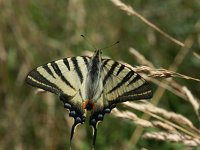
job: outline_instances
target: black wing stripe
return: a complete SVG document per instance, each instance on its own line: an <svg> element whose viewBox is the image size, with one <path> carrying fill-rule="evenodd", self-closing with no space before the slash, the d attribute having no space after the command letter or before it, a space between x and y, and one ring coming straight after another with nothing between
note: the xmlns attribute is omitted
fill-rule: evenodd
<svg viewBox="0 0 200 150"><path fill-rule="evenodd" d="M118 65L119 63L118 62L114 62L111 67L110 69L105 76L103 81L103 85L105 85L110 76L112 75L115 69Z"/></svg>
<svg viewBox="0 0 200 150"><path fill-rule="evenodd" d="M104 68L107 63L108 63L110 59L106 59L104 60L103 61L102 68Z"/></svg>
<svg viewBox="0 0 200 150"><path fill-rule="evenodd" d="M82 56L83 59L88 70L89 58L90 60L90 58L86 56Z"/></svg>
<svg viewBox="0 0 200 150"><path fill-rule="evenodd" d="M130 101L144 99L149 99L153 97L153 93L150 85L146 82L144 84L133 90L127 92L123 94L116 99L116 103L117 101L120 102Z"/></svg>
<svg viewBox="0 0 200 150"><path fill-rule="evenodd" d="M125 66L121 64L121 65L116 75L118 76L121 71L123 71L124 67Z"/></svg>
<svg viewBox="0 0 200 150"><path fill-rule="evenodd" d="M83 59L86 65L87 67L88 65L88 59L87 58L89 57L82 56Z"/></svg>
<svg viewBox="0 0 200 150"><path fill-rule="evenodd" d="M119 88L129 80L132 76L133 74L134 76L134 70L133 72L132 70L128 72L127 75L123 78L121 82L116 85L116 86L112 89L107 93L111 93Z"/></svg>
<svg viewBox="0 0 200 150"><path fill-rule="evenodd" d="M63 62L65 64L69 71L70 71L70 66L68 61L66 57L65 59L64 57Z"/></svg>
<svg viewBox="0 0 200 150"><path fill-rule="evenodd" d="M50 69L47 64L43 66L42 67L47 71L45 72L49 73L54 79L55 77Z"/></svg>
<svg viewBox="0 0 200 150"><path fill-rule="evenodd" d="M27 78L26 81L27 83L35 87L40 88L46 91L50 91L50 92L58 94L59 93L58 90L54 89L53 87L49 87L46 85L39 83L41 82L36 82L33 80L29 78Z"/></svg>
<svg viewBox="0 0 200 150"><path fill-rule="evenodd" d="M66 84L67 85L73 89L75 90L75 89L71 84L63 75L61 72L61 71L58 66L56 62L52 61L54 62L51 62L51 66L52 66L55 72L61 79L61 80L65 82Z"/></svg>
<svg viewBox="0 0 200 150"><path fill-rule="evenodd" d="M62 93L63 91L57 87L58 86L52 83L40 74L37 70L34 70L27 76L26 81L27 83L33 86L44 89L45 90L58 94ZM30 79L33 78L34 80ZM37 81L34 81L35 79Z"/></svg>
<svg viewBox="0 0 200 150"><path fill-rule="evenodd" d="M83 76L77 61L76 57L72 57L71 59L74 66L76 72L79 78L81 83L83 82Z"/></svg>
<svg viewBox="0 0 200 150"><path fill-rule="evenodd" d="M131 84L136 82L141 79L141 76L137 74L136 77L135 77L130 81L128 85L132 85Z"/></svg>
<svg viewBox="0 0 200 150"><path fill-rule="evenodd" d="M153 92L151 88L150 83L149 85L146 81L144 84L135 89L122 94L122 95L119 96L119 97L112 100L108 100L112 103L111 104L115 103L114 104L123 102L127 101L131 101L145 99L151 99L153 96Z"/></svg>
<svg viewBox="0 0 200 150"><path fill-rule="evenodd" d="M149 83L145 82L145 83L135 89L132 90L122 94L121 96L125 96L136 95L142 95L140 96L144 95L146 94L142 94L146 92L148 93L148 90L151 94L152 92L152 91Z"/></svg>

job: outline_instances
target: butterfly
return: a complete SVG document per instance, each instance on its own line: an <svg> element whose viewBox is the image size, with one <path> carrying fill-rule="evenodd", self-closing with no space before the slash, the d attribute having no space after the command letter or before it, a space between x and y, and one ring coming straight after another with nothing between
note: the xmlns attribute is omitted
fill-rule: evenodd
<svg viewBox="0 0 200 150"><path fill-rule="evenodd" d="M74 118L74 122L71 129L70 144L70 150L71 148L71 143L74 133L76 126L85 122L87 110L91 112L91 115L89 119L89 123L93 129L93 149L94 149L96 140L97 132L97 126L100 121L103 121L104 115L111 112L112 109L116 107L117 104L127 101L133 101L143 99L148 99L152 98L153 94L152 89L149 83L132 69L130 66L107 58L102 58L102 49L96 49L92 57L85 56L81 56L66 58L51 62L33 69L27 76L25 80L28 84L41 89L54 93L59 96L60 100L64 103L64 107L69 110L69 116Z"/></svg>

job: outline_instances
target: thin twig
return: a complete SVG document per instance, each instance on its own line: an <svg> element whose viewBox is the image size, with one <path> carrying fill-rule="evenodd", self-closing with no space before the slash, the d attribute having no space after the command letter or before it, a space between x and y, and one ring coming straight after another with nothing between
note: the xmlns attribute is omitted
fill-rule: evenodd
<svg viewBox="0 0 200 150"><path fill-rule="evenodd" d="M130 6L125 4L119 0L111 0L111 2L119 8L124 11L129 15L138 17L139 19L152 28L168 39L173 42L182 47L186 46L185 45L185 44L174 38L165 32L155 25L149 21L144 17L141 15Z"/></svg>

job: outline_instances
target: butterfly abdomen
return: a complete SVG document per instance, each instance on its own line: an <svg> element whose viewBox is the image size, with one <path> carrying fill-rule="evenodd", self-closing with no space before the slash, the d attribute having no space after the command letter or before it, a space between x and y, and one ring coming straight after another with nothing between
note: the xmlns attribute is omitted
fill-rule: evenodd
<svg viewBox="0 0 200 150"><path fill-rule="evenodd" d="M100 58L98 51L95 56L92 58L91 59L88 66L88 72L86 76L86 82L85 86L86 86L85 90L86 94L84 95L88 96L85 98L89 100L94 100L94 97L99 97L98 94L102 92L98 92L103 90L102 89L101 82L102 82L101 77L102 68L101 57Z"/></svg>

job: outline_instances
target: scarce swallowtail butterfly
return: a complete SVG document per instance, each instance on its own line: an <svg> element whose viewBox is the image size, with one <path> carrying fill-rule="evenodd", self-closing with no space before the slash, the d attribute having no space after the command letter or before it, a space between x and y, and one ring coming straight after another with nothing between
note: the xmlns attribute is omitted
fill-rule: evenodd
<svg viewBox="0 0 200 150"><path fill-rule="evenodd" d="M97 49L94 53L92 57L84 56L80 56L62 59L45 64L34 69L27 75L26 80L27 83L35 87L54 93L59 96L60 100L64 103L64 107L69 110L69 116L74 118L74 123L71 128L70 145L71 150L71 143L74 132L77 125L85 122L86 115L87 111L91 111L91 115L89 119L89 123L93 129L93 148L94 150L97 133L97 125L99 121L103 121L104 116L106 113L110 113L112 109L116 107L116 104L127 101L131 101L143 99L148 99L152 98L153 93L149 83L144 80L141 76L133 71L129 66L113 60L111 59L105 59L101 57L101 49Z"/></svg>

